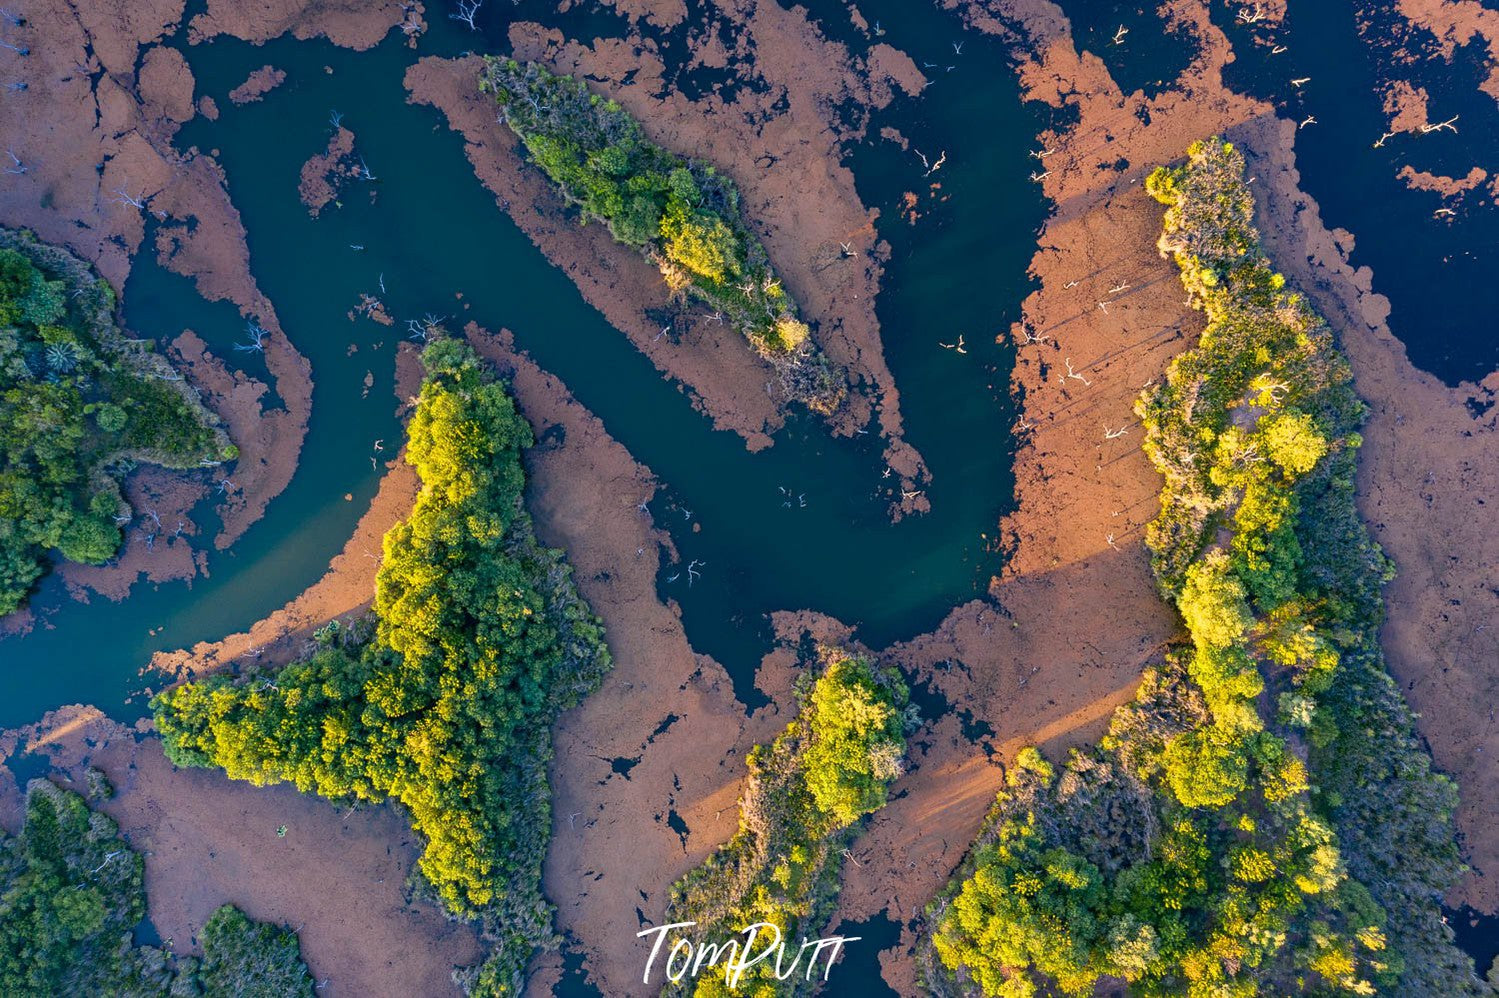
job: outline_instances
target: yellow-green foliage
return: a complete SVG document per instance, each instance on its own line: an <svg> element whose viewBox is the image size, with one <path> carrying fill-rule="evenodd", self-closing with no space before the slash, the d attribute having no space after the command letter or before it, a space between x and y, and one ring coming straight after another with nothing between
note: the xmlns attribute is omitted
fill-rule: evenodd
<svg viewBox="0 0 1499 998"><path fill-rule="evenodd" d="M402 802L426 844L418 867L442 903L456 915L482 918L500 941L488 977L496 993L515 986L533 947L551 943L551 910L540 892L541 866L550 832L550 796L546 776L554 717L595 686L610 663L598 621L574 591L561 553L538 546L520 501L525 479L520 456L533 437L505 391L464 343L440 338L423 353L427 374L409 430L407 455L424 484L410 517L387 532L374 601L375 629L324 630L324 649L275 673L236 679L224 673L167 691L152 702L168 756L179 765L222 766L230 777L262 784L285 781L330 798Z"/></svg>
<svg viewBox="0 0 1499 998"><path fill-rule="evenodd" d="M90 809L81 797L38 778L27 787L24 826L15 838L0 831L0 993L10 998L64 996L242 996L246 998L310 998L315 993L293 931L253 921L231 906L222 907L211 916L202 931L203 959L177 958L157 947L132 945L131 934L146 913L142 858L121 839L115 821Z"/></svg>
<svg viewBox="0 0 1499 998"><path fill-rule="evenodd" d="M1193 302L1208 319L1198 345L1172 361L1165 382L1140 399L1146 452L1163 476L1160 513L1147 534L1161 590L1179 609L1190 642L1148 674L1134 702L1116 711L1108 737L1094 750L1074 753L1059 776L1030 756L1020 759L959 879L930 912L935 928L927 981L939 993L1031 995L1047 980L1065 994L1089 995L1104 977L1122 978L1142 995L1476 994L1471 962L1453 947L1435 900L1460 869L1452 836L1453 786L1431 772L1408 711L1383 668L1377 637L1387 564L1361 524L1352 500L1361 407L1348 370L1323 322L1271 267L1260 247L1241 155L1213 139L1193 146L1185 166L1155 171L1147 189L1167 206L1160 247L1174 256Z"/></svg>
<svg viewBox="0 0 1499 998"><path fill-rule="evenodd" d="M667 921L694 921L693 938L716 943L730 939L755 922L773 922L790 942L787 952L794 955L802 937L820 936L836 902L843 853L862 819L885 805L888 786L901 773L909 718L906 685L896 670L879 668L869 661L824 648L822 674L798 684L800 710L795 720L771 744L757 746L749 756L739 832L701 867L674 886ZM778 982L770 968L773 962L754 966L732 994L761 997L811 993L821 975L808 982L804 972ZM679 985L701 998L730 994L722 972L705 971Z"/></svg>
<svg viewBox="0 0 1499 998"><path fill-rule="evenodd" d="M520 137L534 161L583 214L608 226L615 239L646 254L659 266L671 289L698 297L741 332L780 372L787 393L817 411L832 412L844 396L844 376L814 349L807 325L796 316L796 307L772 269L764 249L742 219L738 190L731 180L701 160L680 158L646 139L638 123L616 103L590 92L580 80L552 73L539 64L490 57L479 85L499 103L502 119Z"/></svg>
<svg viewBox="0 0 1499 998"><path fill-rule="evenodd" d="M180 468L234 456L226 438L212 427L209 415L172 375L167 362L124 340L114 324L114 292L66 251L39 243L27 233L0 229L0 616L19 608L44 570L49 549L70 561L98 564L114 556L122 540L120 525L132 515L117 486L119 477L137 459Z"/></svg>

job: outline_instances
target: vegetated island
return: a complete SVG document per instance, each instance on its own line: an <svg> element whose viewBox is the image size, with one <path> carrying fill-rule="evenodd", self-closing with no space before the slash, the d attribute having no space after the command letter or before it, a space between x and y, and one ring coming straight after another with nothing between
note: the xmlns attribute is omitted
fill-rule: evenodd
<svg viewBox="0 0 1499 998"><path fill-rule="evenodd" d="M959 877L927 912L934 935L924 954L927 983L935 994L1036 995L1050 988L1082 996L1110 978L1141 994L1480 994L1470 958L1454 947L1439 898L1462 870L1453 836L1454 784L1432 770L1405 702L1384 668L1379 633L1390 566L1360 520L1354 502L1354 472L1364 410L1326 324L1271 266L1260 245L1241 153L1216 138L1192 145L1185 166L1155 171L1146 189L1167 206L1160 248L1174 256L1191 299L1208 320L1198 346L1172 361L1166 380L1138 401L1148 455L1165 479L1159 515L1146 533L1160 590L1179 610L1190 639L1147 674L1133 702L1119 709L1099 746L1073 753L1059 773L1033 749L1022 751Z"/></svg>
<svg viewBox="0 0 1499 998"><path fill-rule="evenodd" d="M175 956L166 948L132 944L132 933L147 914L142 857L120 838L114 820L89 808L82 797L39 778L27 786L24 826L17 837L0 832L0 995L170 996L175 997L239 995L245 998L311 998L316 993L292 930L254 921L229 904L213 912L199 934L203 957ZM113 792L102 772L89 770L90 796L108 796Z"/></svg>
<svg viewBox="0 0 1499 998"><path fill-rule="evenodd" d="M616 241L639 250L659 268L672 292L694 296L713 309L712 318L735 327L777 372L784 395L824 415L833 413L845 398L847 377L814 346L809 329L771 266L766 251L744 221L735 182L704 161L682 158L648 141L639 124L615 102L589 91L585 84L568 76L554 74L538 63L487 57L478 87L497 101L503 121L519 136L534 161L584 217L605 223Z"/></svg>
<svg viewBox="0 0 1499 998"><path fill-rule="evenodd" d="M740 803L740 831L701 866L673 886L666 923L695 922L688 932L702 955L693 957L694 974L678 960L668 969L671 941L662 946L654 973L677 976L664 986L664 994L692 994L702 998L747 994L762 997L813 993L821 984L829 953L819 958L803 951L802 942L820 935L836 907L843 857L864 819L886 804L888 786L904 771L907 733L918 725L900 671L824 647L818 672L801 674L797 682L798 715L771 744L757 746L747 758L749 771ZM777 979L778 960L762 960L743 970L749 944L743 932L757 922L774 924L785 944L784 979ZM752 946L756 957L774 943L774 934L760 933Z"/></svg>
<svg viewBox="0 0 1499 998"><path fill-rule="evenodd" d="M167 757L180 766L222 767L228 776L262 785L281 782L339 801L399 801L426 845L418 864L422 886L454 917L478 920L495 947L484 965L461 976L475 995L519 994L524 967L536 948L556 945L551 908L541 892L542 866L551 830L551 798L547 775L555 717L597 686L612 664L599 621L577 592L562 552L540 546L523 505L522 450L533 443L532 433L505 390L464 341L440 336L423 350L426 375L408 430L407 458L423 482L411 515L386 533L371 619L324 625L312 656L281 668L236 677L222 673L166 691L152 701Z"/></svg>
<svg viewBox="0 0 1499 998"><path fill-rule="evenodd" d="M142 461L180 470L234 459L238 452L196 393L147 340L128 340L115 322L116 298L114 290L67 250L39 242L30 232L0 229L0 617L19 608L46 569L48 552L55 549L68 561L99 565L114 556L122 542L121 527L135 515L120 493L119 479Z"/></svg>

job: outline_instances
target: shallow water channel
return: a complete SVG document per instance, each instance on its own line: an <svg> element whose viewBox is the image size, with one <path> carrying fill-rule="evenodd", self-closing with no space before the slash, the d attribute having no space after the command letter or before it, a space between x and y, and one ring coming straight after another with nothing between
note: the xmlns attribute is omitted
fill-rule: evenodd
<svg viewBox="0 0 1499 998"><path fill-rule="evenodd" d="M247 230L252 269L292 341L310 360L316 385L309 433L293 483L229 552L210 552L208 575L191 584L139 585L125 602L73 603L54 576L33 601L46 622L27 637L0 642L11 693L0 704L0 728L26 722L61 704L87 700L126 720L145 711L140 670L152 654L246 628L315 581L351 532L379 483L369 458L374 440L400 438L392 407L393 355L406 319L429 312L514 331L518 345L558 377L664 485L651 510L686 559L705 563L692 588L667 565L658 584L680 603L692 645L727 665L746 704L758 702L752 672L769 645L769 611L814 608L858 626L858 637L876 647L930 629L953 605L981 593L1001 562L991 539L1012 495L1008 350L993 339L1016 318L1043 203L1026 179L1029 138L1037 130L994 43L970 35L959 63L919 99L904 99L878 116L923 148L947 150L942 201L927 200L914 228L899 219L900 196L922 183L919 162L889 142L874 141L849 149L862 199L881 210L880 233L894 247L878 309L909 438L928 461L932 513L891 524L877 436L834 440L817 419L794 415L769 449L751 454L738 436L719 430L592 308L512 223L473 176L459 140L435 109L407 105L402 72L419 55L479 49L477 36L435 16L416 54L393 38L366 54L285 38L258 47L228 39L182 48L198 81L197 93L216 97L220 120L195 119L182 129L179 145L215 151ZM166 340L191 327L227 362L264 376L261 358L231 350L244 325L231 304L204 302L189 283L141 255L124 293L127 325ZM345 188L341 204L310 220L295 194L301 163L325 146L335 108L379 181ZM889 2L865 12L900 30L900 45L938 57L964 35L958 22L938 12ZM235 107L223 94L267 62L287 71L287 82L258 103ZM395 329L348 321L347 312L383 275ZM586 37L623 31L614 19L595 15L563 26ZM501 51L512 7L497 4L485 33ZM937 346L961 331L970 347L964 356ZM849 26L834 4L825 29L836 37ZM806 497L806 506L782 506L781 486Z"/></svg>

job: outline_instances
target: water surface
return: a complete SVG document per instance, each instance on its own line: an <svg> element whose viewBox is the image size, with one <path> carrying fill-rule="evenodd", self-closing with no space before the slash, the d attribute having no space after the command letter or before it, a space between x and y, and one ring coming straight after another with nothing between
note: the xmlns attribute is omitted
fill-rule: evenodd
<svg viewBox="0 0 1499 998"><path fill-rule="evenodd" d="M314 582L346 540L378 486L372 444L400 437L393 413L393 356L405 319L430 313L515 331L518 345L565 384L664 485L651 511L702 576L689 588L681 565L662 570L662 593L681 602L689 640L728 666L742 700L754 704L753 669L769 645L769 611L815 608L857 625L859 637L875 647L931 628L953 605L981 593L1001 562L991 539L1012 495L1008 350L992 339L1018 315L1033 235L1044 213L1038 194L1024 179L1034 120L1021 108L1011 74L991 72L1002 54L982 37L968 40L963 65L937 83L943 100L905 100L880 117L920 143L948 151L940 202L930 198L915 229L898 219L900 196L922 180L916 162L889 142L851 149L861 198L883 212L879 231L895 249L879 304L887 357L901 395L907 433L932 470L932 514L891 524L879 441L873 434L835 441L816 418L794 416L769 450L751 455L738 436L716 429L596 312L493 203L438 111L407 104L401 76L414 57L502 45L512 9L496 5L485 41L439 18L415 54L394 38L365 54L284 38L257 47L228 38L183 48L203 93L216 97L222 118L189 122L178 144L214 151L247 230L251 267L288 335L311 362L316 387L309 433L293 483L229 552L210 552L209 575L191 584L139 585L127 602L71 603L54 578L33 601L48 625L0 645L12 679L0 726L23 723L60 704L88 700L127 720L144 711L143 698L126 701L151 653L243 630ZM126 321L137 332L167 338L192 327L228 362L263 375L261 358L231 350L244 324L228 303L206 303L181 279L142 256L126 289ZM326 145L335 108L378 180L346 186L339 205L310 220L295 193L301 164ZM888 3L882 13L913 44L949 49L960 25L937 11ZM288 81L259 102L238 108L223 97L252 70L268 63L287 71ZM346 317L361 292L377 293L382 276L396 330ZM570 32L619 33L624 25L611 16L573 14ZM968 347L963 356L938 346L961 333ZM785 508L781 488L807 499Z"/></svg>

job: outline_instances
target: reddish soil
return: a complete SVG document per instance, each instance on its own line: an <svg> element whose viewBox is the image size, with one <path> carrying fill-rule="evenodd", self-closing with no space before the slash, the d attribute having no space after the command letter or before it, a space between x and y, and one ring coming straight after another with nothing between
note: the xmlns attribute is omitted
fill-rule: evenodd
<svg viewBox="0 0 1499 998"><path fill-rule="evenodd" d="M953 708L915 736L912 770L852 849L840 915L858 919L886 909L904 923L947 881L992 801L1003 762L1023 743L1040 742L1051 752L1096 738L1112 709L1132 695L1140 669L1179 629L1152 582L1139 530L1154 513L1159 481L1140 452L1130 404L1201 326L1183 305L1174 267L1155 253L1161 209L1140 188L1146 172L1212 132L1228 134L1251 155L1264 237L1280 268L1316 301L1340 334L1371 412L1360 469L1360 506L1401 573L1390 588L1385 646L1441 767L1457 777L1464 796L1459 819L1473 872L1447 900L1499 910L1499 772L1487 761L1499 748L1494 710L1499 633L1487 628L1499 607L1491 575L1499 544L1483 511L1496 497L1499 374L1455 390L1412 368L1389 328L1374 274L1348 266L1354 236L1324 228L1294 169L1295 126L1221 84L1232 48L1197 0L1167 0L1162 10L1198 42L1192 66L1158 98L1122 93L1095 54L1079 51L1061 9L1045 0L950 1L977 27L1012 43L1027 96L1076 113L1076 125L1036 137L1048 149L1043 190L1055 205L1031 265L1040 286L1025 302L1012 385L1024 403L1016 464L1018 511L1000 526L1014 553L988 599L957 607L934 632L882 653L943 693ZM776 702L747 718L720 666L689 647L675 606L657 595L656 572L671 543L635 506L653 494L655 481L558 382L515 351L509 338L470 331L480 350L511 373L522 410L546 441L530 453L530 504L543 540L566 547L584 594L604 619L617 664L600 691L558 723L552 773L556 803L545 885L605 994L637 994L644 955L634 932L661 920L668 885L734 832L744 752L779 729L794 659L785 647L768 656L758 683ZM640 32L630 43L587 46L524 27L513 38L520 52L591 76L669 147L694 150L725 167L745 189L747 210L828 348L880 401L881 425L899 451L899 416L872 313L880 272L870 213L860 205L824 111L830 94L874 107L911 62L891 49L866 67L811 32L800 9L729 2L722 10L745 51L725 52L710 30L692 46L704 66L728 59L770 85L769 96L664 95L659 50L649 34L687 16L679 0L614 0ZM437 106L466 140L475 171L533 240L669 376L688 386L714 421L762 447L781 418L761 392L762 366L727 330L682 317L669 338L644 313L667 303L658 275L596 227L576 227L473 89L475 61L424 60L407 77L413 100ZM362 870L367 838L345 859L340 825L314 826L326 805L282 791L258 791L202 773L168 775L155 749L135 748L137 784L151 835L262 850L278 864L235 871L208 901L186 861L159 873L152 904L206 911L233 890L318 898L349 883L327 871ZM172 658L171 667L214 667L261 646L274 655L295 653L308 629L369 599L375 561L365 546L411 502L395 472L326 579L250 634ZM340 913L308 923L303 943L317 973L383 993L420 993L453 958L422 922L411 935L425 947L398 986L373 983L351 954L407 952L409 938L354 947L346 923L384 911L366 872ZM182 112L182 88L169 58L161 59L150 101L127 102L147 132ZM320 828L321 866L287 870L263 828ZM98 226L118 224L128 247L129 220L101 211L73 234L105 258L118 246ZM839 634L842 625L811 614L777 614L778 635ZM914 971L901 946L883 957L888 981L910 994ZM744 112L784 96L791 110L758 126L740 125ZM1400 10L1471 14L1474 4L1401 1ZM404 835L398 819L370 817L369 843ZM202 360L222 396L255 391ZM1268 43L1282 6L1265 4L1270 15L1243 36ZM391 860L393 884L410 868L410 848ZM848 262L835 247L853 235L863 256ZM156 923L187 938L193 920ZM907 451L902 474L920 476L919 459ZM130 148L155 149L138 131ZM622 775L611 763L639 759Z"/></svg>
<svg viewBox="0 0 1499 998"><path fill-rule="evenodd" d="M270 65L265 65L249 74L246 80L229 92L228 97L231 102L241 105L262 100L264 95L284 83L287 74L283 71Z"/></svg>
<svg viewBox="0 0 1499 998"><path fill-rule="evenodd" d="M1005 616L980 603L955 612L936 633L890 653L932 679L954 704L995 726L987 745L1002 759L1022 742L1094 738L1111 709L1130 694L1139 666L1176 627L1151 587L1138 529L1154 512L1157 481L1129 437L1104 442L1104 427L1128 426L1133 396L1198 327L1196 315L1182 308L1174 268L1153 253L1161 209L1140 191L1141 177L1155 164L1176 159L1191 140L1222 131L1250 150L1261 185L1261 222L1272 253L1293 280L1313 295L1342 335L1364 395L1374 407L1361 465L1361 507L1402 573L1389 591L1390 620L1385 636L1392 668L1420 712L1439 766L1457 776L1464 795L1459 821L1475 873L1448 897L1492 911L1499 889L1482 871L1497 870L1499 773L1485 759L1499 749L1492 711L1497 637L1484 632L1499 603L1490 581L1496 542L1475 507L1494 499L1495 416L1476 419L1465 402L1492 399L1496 380L1452 390L1411 367L1383 321L1389 305L1369 291L1371 274L1346 266L1352 236L1321 230L1314 204L1296 189L1293 125L1221 87L1219 70L1231 56L1226 40L1192 2L1167 4L1168 15L1191 28L1202 50L1179 82L1155 100L1118 93L1095 56L1077 52L1061 12L1047 3L1002 4L1010 27L1020 27L1021 74L1030 96L1077 107L1080 121L1063 133L1038 136L1041 148L1056 148L1044 189L1057 205L1031 268L1043 285L1026 303L1024 328L1047 341L1024 346L1013 378L1025 401L1023 421L1035 427L1016 460L1019 511L1004 524L1018 546L994 592ZM960 858L992 797L998 778L947 717L918 750L918 764L853 852L865 865L847 871L843 913L858 919L886 907L901 921L916 913ZM885 955L886 977L905 994L914 988L913 969L900 948ZM1413 492L1407 483L1410 466L1429 468L1424 486ZM1106 145L1109 159L1126 158L1123 174L1096 166ZM999 31L1005 26L974 12L977 27ZM1067 360L1093 384L1065 376ZM1105 290L1127 281L1132 289L1116 297ZM1135 113L1146 104L1150 126Z"/></svg>
<svg viewBox="0 0 1499 998"><path fill-rule="evenodd" d="M313 156L305 162L300 172L299 197L312 217L317 217L322 209L337 198L344 183L358 174L359 168L353 159L355 137L352 131L340 126L331 137L324 152Z"/></svg>
<svg viewBox="0 0 1499 998"><path fill-rule="evenodd" d="M1480 167L1474 166L1464 178L1454 178L1417 170L1407 165L1401 169L1398 175L1411 190L1436 192L1448 197L1459 196L1482 185L1488 177L1487 172Z"/></svg>
<svg viewBox="0 0 1499 998"><path fill-rule="evenodd" d="M702 860L737 828L737 797L747 749L783 723L772 706L747 719L720 664L691 650L674 603L662 603L655 587L661 557L674 558L669 537L636 508L655 493L655 480L558 381L515 350L508 334L489 337L470 326L470 338L480 352L510 374L518 404L541 438L562 442L535 447L528 456L529 502L542 541L567 549L581 592L603 619L615 666L600 689L559 721L554 733L553 786L553 842L546 865L545 888L558 908L559 927L575 935L589 955L589 967L606 995L633 994L640 990L639 913L659 924L670 884ZM610 765L615 759L639 761L622 775ZM668 824L674 812L689 830L681 835Z"/></svg>
<svg viewBox="0 0 1499 998"><path fill-rule="evenodd" d="M142 577L153 585L172 580L191 580L199 573L206 556L192 547L191 539L199 532L189 513L208 491L201 475L188 475L148 466L127 478L123 490L135 517L123 528L125 541L117 555L105 566L93 566L64 562L57 567L74 597L87 602L89 590L115 600L125 599L135 582Z"/></svg>
<svg viewBox="0 0 1499 998"><path fill-rule="evenodd" d="M1390 120L1390 130L1397 133L1404 132L1419 132L1421 128L1429 123L1428 110L1429 95L1424 87L1416 87L1405 81L1395 81L1385 95L1384 109Z"/></svg>
<svg viewBox="0 0 1499 998"><path fill-rule="evenodd" d="M873 305L887 247L876 243L872 213L862 205L841 159L840 143L862 137L867 110L887 105L898 89L914 94L924 82L911 59L884 45L876 46L867 64L821 36L802 9L735 1L713 11L707 30L689 33L690 64L721 65L730 59L746 79L765 87L743 87L729 99L718 87L694 101L665 86L655 29L681 19L681 4L629 4L624 10L635 18L633 34L623 40L599 40L589 48L535 24L517 23L510 33L516 56L545 62L562 72L581 74L639 118L652 140L712 161L735 179L744 194L745 213L807 317L817 324L817 339L833 360L850 370L861 392L838 428L850 433L867 421L872 402L889 444L887 457L906 485L926 475L919 455L902 440L897 394L883 360ZM537 245L572 276L586 296L668 375L689 385L717 425L742 433L752 447L765 446L781 419L770 399L762 396L770 374L738 336L698 314L676 316L670 335L658 338L662 325L641 314L668 308L666 288L653 267L594 226L579 233L543 179L519 160L516 141L472 88L479 61L455 64L427 58L407 76L414 100L439 106L467 140L476 171ZM736 51L724 52L717 27L738 39ZM834 119L839 106L858 120L851 126Z"/></svg>
<svg viewBox="0 0 1499 998"><path fill-rule="evenodd" d="M408 900L405 879L420 849L404 817L391 807L341 808L286 786L263 788L228 780L218 771L174 769L161 752L159 742L109 720L93 708L71 707L54 712L30 729L0 738L0 749L19 743L48 756L54 765L51 777L64 787L82 789L87 766L101 768L115 788L116 796L98 806L118 822L124 837L144 858L149 919L175 952L200 952L195 935L214 909L233 902L253 918L288 925L297 932L319 996L460 995L450 976L453 968L480 962L484 950L472 929L446 919L430 905ZM15 831L22 811L14 778L5 770L0 785L0 822Z"/></svg>
<svg viewBox="0 0 1499 998"><path fill-rule="evenodd" d="M228 299L273 332L266 351L267 363L287 412L272 414L275 456L244 473L234 468L243 497L214 543L224 548L262 514L265 504L283 489L295 466L310 408L311 381L306 362L279 331L273 310L250 276L243 226L226 193L222 171L211 157L192 150L180 154L171 144L178 126L195 112L193 79L180 53L156 44L181 19L182 3L155 2L118 10L56 3L50 12L32 11L17 37L33 50L25 61L28 89L0 105L0 125L27 172L7 175L0 189L0 213L6 224L30 227L43 239L63 243L93 264L119 290L145 235L144 212L157 216L156 250L164 265L193 279L208 299ZM214 394L210 385L197 383L207 397ZM120 579L137 574L126 567Z"/></svg>
<svg viewBox="0 0 1499 998"><path fill-rule="evenodd" d="M1488 49L1488 75L1478 88L1499 102L1499 12L1476 0L1397 0L1395 7L1412 29L1407 44L1414 51L1415 44L1427 37L1434 38L1442 56L1451 62L1459 47L1478 42Z"/></svg>
<svg viewBox="0 0 1499 998"><path fill-rule="evenodd" d="M413 17L419 24L424 5L418 0L410 0L406 3L369 3L364 0L258 0L248 3L243 0L207 0L207 10L193 18L188 26L190 40L195 44L225 33L257 44L289 33L299 39L326 37L336 45L361 51L371 48Z"/></svg>
<svg viewBox="0 0 1499 998"><path fill-rule="evenodd" d="M1480 382L1451 388L1409 364L1404 347L1388 330L1389 301L1373 289L1378 275L1347 263L1355 241L1349 232L1324 228L1314 202L1298 193L1294 159L1284 150L1290 133L1282 122L1278 127L1282 144L1259 171L1275 192L1261 197L1259 220L1273 257L1291 280L1309 292L1333 324L1352 363L1359 393L1372 407L1360 457L1359 500L1361 511L1399 573L1386 592L1388 618L1382 638L1390 666L1415 711L1438 767L1457 779L1461 795L1458 821L1464 853L1473 870L1446 898L1453 905L1469 904L1486 913L1499 912L1499 819L1499 728L1494 715L1499 686L1492 664L1499 660L1499 594L1493 575L1499 548L1488 509L1499 500L1499 413L1491 407L1499 392L1499 371Z"/></svg>
<svg viewBox="0 0 1499 998"><path fill-rule="evenodd" d="M333 558L323 578L246 632L233 634L212 642L200 642L190 650L154 654L150 667L180 679L238 665L284 664L305 651L314 630L333 619L347 620L366 611L373 598L375 577L383 555L382 543L385 532L409 514L420 485L414 469L404 459L404 448L390 459L376 495L341 552ZM403 344L397 356L395 392L399 413L409 411L409 399L419 390L422 376L420 361L410 344Z"/></svg>

